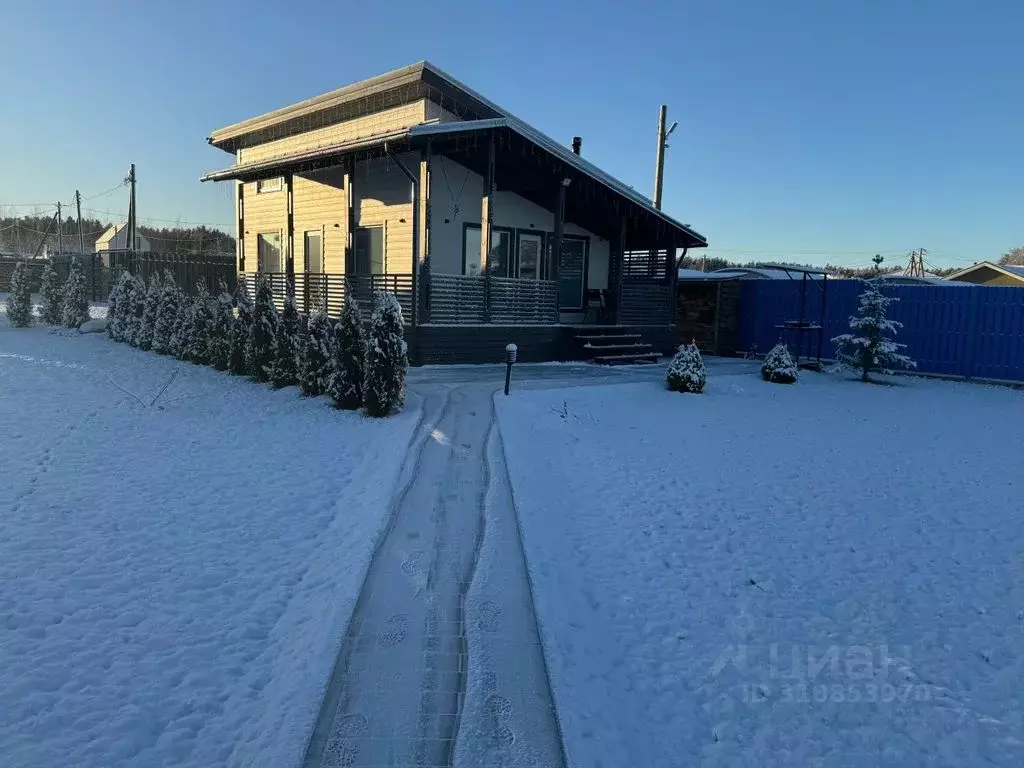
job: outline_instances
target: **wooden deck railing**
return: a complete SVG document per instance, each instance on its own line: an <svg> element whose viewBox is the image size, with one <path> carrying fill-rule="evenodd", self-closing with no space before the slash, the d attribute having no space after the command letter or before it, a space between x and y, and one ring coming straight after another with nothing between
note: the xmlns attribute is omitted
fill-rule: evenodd
<svg viewBox="0 0 1024 768"><path fill-rule="evenodd" d="M553 281L431 273L430 279L430 322L440 324L554 324L558 323L557 283Z"/></svg>
<svg viewBox="0 0 1024 768"><path fill-rule="evenodd" d="M413 286L411 274L353 275L318 273L297 273L293 276L296 305L299 312L305 314L316 311L323 311L333 318L339 317L348 298L354 298L367 316L372 307L372 297L375 292L382 291L395 295L401 306L406 323L413 323ZM282 309L288 286L289 275L285 273L245 273L238 276L246 282L250 297L254 296L257 277L268 279L278 310Z"/></svg>
<svg viewBox="0 0 1024 768"><path fill-rule="evenodd" d="M673 318L674 306L671 286L653 279L643 280L624 279L621 285L621 292L619 312L619 322L624 325L633 324L641 325L670 324Z"/></svg>

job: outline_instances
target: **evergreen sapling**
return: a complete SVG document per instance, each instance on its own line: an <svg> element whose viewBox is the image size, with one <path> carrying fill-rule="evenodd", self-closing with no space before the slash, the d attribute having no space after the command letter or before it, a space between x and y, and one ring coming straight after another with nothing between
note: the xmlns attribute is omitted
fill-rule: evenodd
<svg viewBox="0 0 1024 768"><path fill-rule="evenodd" d="M706 370L698 348L694 341L687 345L681 345L669 366L666 377L666 385L669 390L678 392L695 393L703 392L706 382Z"/></svg>
<svg viewBox="0 0 1024 768"><path fill-rule="evenodd" d="M19 261L14 266L9 285L9 294L6 307L6 312L10 326L16 328L27 327L32 324L32 311L28 269L24 262Z"/></svg>
<svg viewBox="0 0 1024 768"><path fill-rule="evenodd" d="M273 302L273 295L268 282L264 278L259 278L257 285L252 317L245 348L245 365L247 373L255 380L264 382L268 380L271 365L274 359L274 341L278 320L278 314Z"/></svg>
<svg viewBox="0 0 1024 768"><path fill-rule="evenodd" d="M902 323L887 319L888 306L899 299L883 296L877 284L865 282L865 290L860 294L857 314L850 318L850 326L854 333L843 334L832 339L837 345L837 359L843 367L860 372L862 382L869 382L871 372L891 373L896 369L916 368L916 362L898 351L906 346L895 342L888 336L895 336Z"/></svg>
<svg viewBox="0 0 1024 768"><path fill-rule="evenodd" d="M119 325L118 307L121 296L125 293L127 281L131 278L127 271L121 271L115 284L108 295L107 306L107 316L106 329L108 337L115 341L122 341Z"/></svg>
<svg viewBox="0 0 1024 768"><path fill-rule="evenodd" d="M172 337L178 317L178 313L180 302L180 292L170 272L166 271L159 289L159 302L152 333L151 350L160 354L171 354L171 348Z"/></svg>
<svg viewBox="0 0 1024 768"><path fill-rule="evenodd" d="M364 404L368 415L376 417L387 416L404 402L404 383L407 366L407 347L404 338L404 325L401 308L394 295L382 292L375 295L375 305L371 317L365 367Z"/></svg>
<svg viewBox="0 0 1024 768"><path fill-rule="evenodd" d="M62 323L63 307L64 302L63 293L63 287L56 272L53 268L51 263L47 263L42 274L41 297L41 315L44 322L51 325L58 325Z"/></svg>
<svg viewBox="0 0 1024 768"><path fill-rule="evenodd" d="M284 306L275 330L274 345L274 358L269 376L270 385L276 389L294 385L298 382L297 373L298 368L297 362L300 322L299 315L296 308L294 296L290 290L285 299Z"/></svg>
<svg viewBox="0 0 1024 768"><path fill-rule="evenodd" d="M191 304L191 312L187 329L183 353L183 358L197 364L207 364L210 359L210 345L214 320L214 306L206 285L205 279L200 279L197 284L195 297Z"/></svg>
<svg viewBox="0 0 1024 768"><path fill-rule="evenodd" d="M134 337L129 340L134 346L147 351L152 349L153 337L162 297L162 287L158 275L154 273L150 278L149 284L145 291L143 301L143 310ZM144 285L140 279L140 287Z"/></svg>
<svg viewBox="0 0 1024 768"><path fill-rule="evenodd" d="M169 353L179 359L185 359L187 341L190 335L193 315L193 298L183 291L179 290L177 315L174 324L170 340Z"/></svg>
<svg viewBox="0 0 1024 768"><path fill-rule="evenodd" d="M763 362L761 369L761 375L764 380L769 382L787 384L796 382L798 375L797 367L789 353L785 344L779 343L770 351Z"/></svg>
<svg viewBox="0 0 1024 768"><path fill-rule="evenodd" d="M337 407L349 410L357 410L362 406L367 342L365 329L357 302L352 298L348 298L340 320L334 327L331 349L332 362L327 391Z"/></svg>
<svg viewBox="0 0 1024 768"><path fill-rule="evenodd" d="M299 355L298 381L304 396L318 396L324 393L329 379L331 354L330 348L331 334L330 321L324 313L318 311L309 316L305 333L301 335Z"/></svg>
<svg viewBox="0 0 1024 768"><path fill-rule="evenodd" d="M218 285L218 294L213 304L213 317L208 350L210 364L218 370L227 370L230 362L231 340L235 321L234 316L234 303L225 281L222 277Z"/></svg>
<svg viewBox="0 0 1024 768"><path fill-rule="evenodd" d="M239 279L236 292L236 301L237 311L231 327L231 335L229 346L228 368L232 374L245 375L247 371L246 349L251 328L253 315L253 306L244 281Z"/></svg>
<svg viewBox="0 0 1024 768"><path fill-rule="evenodd" d="M65 327L78 329L85 323L89 321L89 303L86 296L85 279L78 258L73 258L69 274L63 290L64 299L62 315L62 320Z"/></svg>

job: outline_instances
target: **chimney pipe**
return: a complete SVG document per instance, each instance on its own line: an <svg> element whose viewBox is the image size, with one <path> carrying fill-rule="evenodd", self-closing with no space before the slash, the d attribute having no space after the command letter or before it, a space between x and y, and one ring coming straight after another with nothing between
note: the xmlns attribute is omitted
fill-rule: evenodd
<svg viewBox="0 0 1024 768"><path fill-rule="evenodd" d="M572 139L572 150L574 154L579 155L581 154L582 138L579 136L574 136Z"/></svg>

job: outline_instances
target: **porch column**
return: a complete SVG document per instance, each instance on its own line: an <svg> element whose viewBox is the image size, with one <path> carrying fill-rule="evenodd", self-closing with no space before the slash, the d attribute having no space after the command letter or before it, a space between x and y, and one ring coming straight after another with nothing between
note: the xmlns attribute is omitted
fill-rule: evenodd
<svg viewBox="0 0 1024 768"><path fill-rule="evenodd" d="M356 225L354 186L355 166L355 160L353 156L347 163L343 181L345 192L347 214L345 255L343 271L345 275L353 274L355 267L354 242Z"/></svg>
<svg viewBox="0 0 1024 768"><path fill-rule="evenodd" d="M620 311L619 306L621 298L621 287L624 255L625 249L625 233L626 223L624 217L620 217L616 225L615 230L609 242L610 256L609 261L608 290L609 302L612 306L611 321L614 325L619 325Z"/></svg>
<svg viewBox="0 0 1024 768"><path fill-rule="evenodd" d="M237 196L236 201L237 237L238 272L245 273L244 224L244 182L237 180L236 185Z"/></svg>
<svg viewBox="0 0 1024 768"><path fill-rule="evenodd" d="M419 323L430 323L430 299L431 281L430 276L431 230L430 176L431 172L432 142L428 137L426 145L422 150L419 166L420 223L419 232L419 258L414 277L415 288L414 295L418 305Z"/></svg>
<svg viewBox="0 0 1024 768"><path fill-rule="evenodd" d="M285 265L286 277L286 291L294 292L295 271L294 266L294 240L293 173L287 173L284 178L286 189L286 203L287 207L286 220L286 261Z"/></svg>
<svg viewBox="0 0 1024 768"><path fill-rule="evenodd" d="M676 265L676 248L674 241L670 241L666 246L666 283L669 289L668 304L668 323L674 325L676 316L676 296L678 272Z"/></svg>
<svg viewBox="0 0 1024 768"><path fill-rule="evenodd" d="M490 130L488 134L488 160L483 182L483 190L481 202L481 271L484 276L485 304L485 322L490 322L491 278L489 260L489 255L491 251L494 207L494 194L496 190L495 171L495 140L494 131Z"/></svg>
<svg viewBox="0 0 1024 768"><path fill-rule="evenodd" d="M567 188L564 177L559 176L554 208L553 235L551 249L551 263L549 273L549 278L557 283L559 279L559 270L564 232L564 216Z"/></svg>

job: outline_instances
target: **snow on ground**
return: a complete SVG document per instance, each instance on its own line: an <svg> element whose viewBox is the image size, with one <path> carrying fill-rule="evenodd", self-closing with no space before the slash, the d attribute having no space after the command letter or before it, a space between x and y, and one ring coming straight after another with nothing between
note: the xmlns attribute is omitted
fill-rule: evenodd
<svg viewBox="0 0 1024 768"><path fill-rule="evenodd" d="M669 394L658 382L515 393L495 398L553 686L572 766L785 765L876 766L1024 764L1024 554L1020 449L1024 442L1024 392L900 377L896 386L872 386L820 374L806 374L793 386L767 384L751 375L715 377L713 370L706 395Z"/></svg>
<svg viewBox="0 0 1024 768"><path fill-rule="evenodd" d="M6 766L286 766L299 764L374 545L383 530L395 481L418 418L415 398L401 415L382 421L336 411L324 400L301 399L294 388L273 393L263 386L112 343L104 335L45 329L12 330L0 321L0 584L0 761Z"/></svg>

